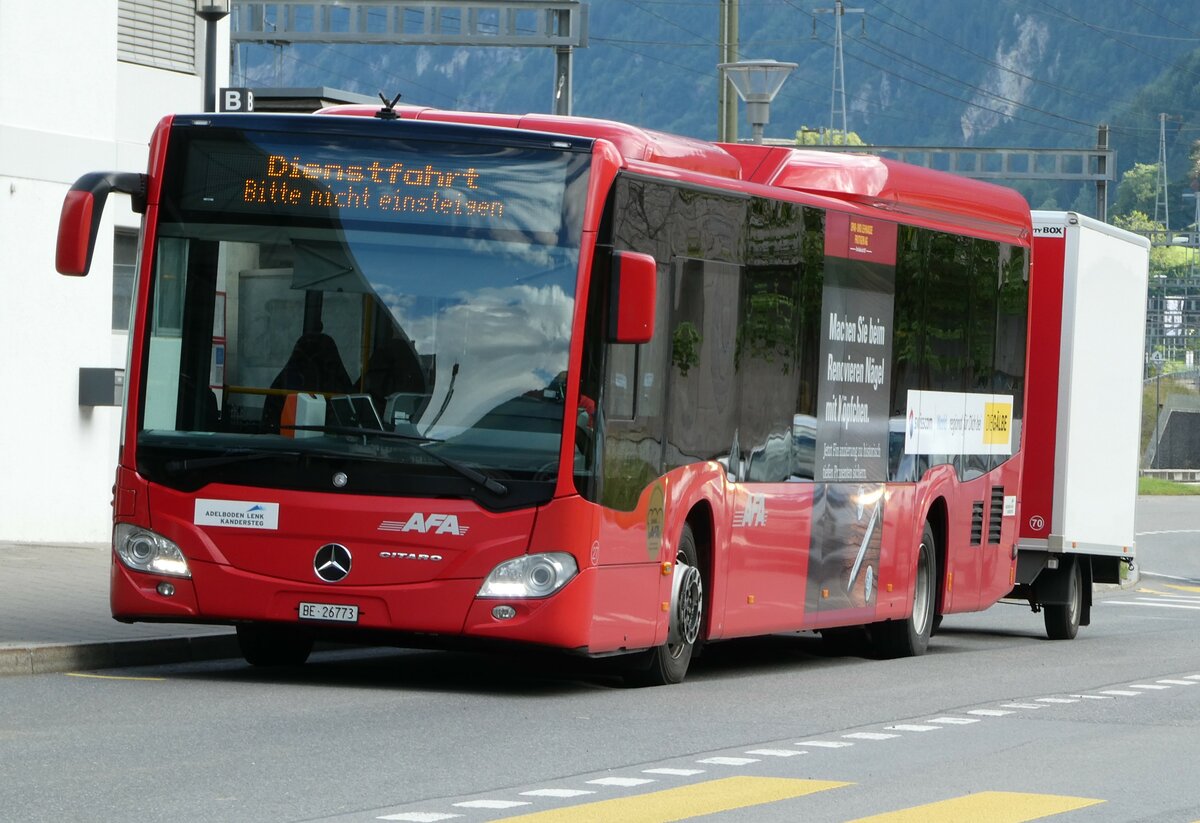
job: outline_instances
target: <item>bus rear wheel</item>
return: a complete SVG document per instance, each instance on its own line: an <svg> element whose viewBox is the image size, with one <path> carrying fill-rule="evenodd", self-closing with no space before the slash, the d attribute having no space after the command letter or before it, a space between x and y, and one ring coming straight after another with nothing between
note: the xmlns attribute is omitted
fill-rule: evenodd
<svg viewBox="0 0 1200 823"><path fill-rule="evenodd" d="M310 634L299 628L289 626L254 624L239 624L236 629L239 648L245 660L253 666L272 667L299 666L306 662L313 648L314 640Z"/></svg>
<svg viewBox="0 0 1200 823"><path fill-rule="evenodd" d="M914 591L912 613L907 619L888 621L871 625L872 636L876 639L876 647L883 656L893 658L917 656L926 652L935 623L937 580L936 542L931 524L926 521L918 548L913 587Z"/></svg>
<svg viewBox="0 0 1200 823"><path fill-rule="evenodd" d="M703 623L705 597L694 536L690 526L685 524L679 540L675 563L671 605L670 627L667 642L662 645L635 656L626 673L626 681L632 685L643 686L667 685L682 682L700 641L700 634Z"/></svg>

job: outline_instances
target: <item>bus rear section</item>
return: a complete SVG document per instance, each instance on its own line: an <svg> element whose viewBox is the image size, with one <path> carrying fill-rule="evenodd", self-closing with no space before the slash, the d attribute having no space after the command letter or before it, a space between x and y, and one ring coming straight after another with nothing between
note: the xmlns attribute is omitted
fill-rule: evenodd
<svg viewBox="0 0 1200 823"><path fill-rule="evenodd" d="M60 233L60 271L83 274L103 195L124 190L145 210L114 513L113 615L119 619L233 624L251 663L301 663L317 638L430 646L521 644L609 656L637 683L678 683L703 642L768 633L866 626L885 654L921 654L940 614L985 608L1013 586L1017 496L1022 457L1029 220L1016 194L884 161L705 143L594 120L403 110L398 118L241 115L167 118L154 136L148 175L86 175L68 196Z"/></svg>

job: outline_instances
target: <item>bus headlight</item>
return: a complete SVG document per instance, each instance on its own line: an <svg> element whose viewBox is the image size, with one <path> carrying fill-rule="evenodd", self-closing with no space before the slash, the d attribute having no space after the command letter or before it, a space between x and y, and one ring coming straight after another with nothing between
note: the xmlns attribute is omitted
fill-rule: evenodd
<svg viewBox="0 0 1200 823"><path fill-rule="evenodd" d="M137 571L180 577L190 578L191 574L185 557L177 545L168 539L149 530L128 524L116 524L113 537L113 547L118 556L127 567Z"/></svg>
<svg viewBox="0 0 1200 823"><path fill-rule="evenodd" d="M477 595L481 597L518 598L540 598L548 596L559 590L578 573L578 566L573 556L567 553L556 552L523 556L506 561L495 567L485 580Z"/></svg>

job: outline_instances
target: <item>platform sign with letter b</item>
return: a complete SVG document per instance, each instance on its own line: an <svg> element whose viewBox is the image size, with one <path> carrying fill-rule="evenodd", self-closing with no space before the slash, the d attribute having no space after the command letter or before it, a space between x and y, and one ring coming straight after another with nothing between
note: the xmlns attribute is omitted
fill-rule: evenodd
<svg viewBox="0 0 1200 823"><path fill-rule="evenodd" d="M220 104L218 109L222 112L245 113L254 112L254 99L252 91L247 88L224 88L220 90L219 98Z"/></svg>

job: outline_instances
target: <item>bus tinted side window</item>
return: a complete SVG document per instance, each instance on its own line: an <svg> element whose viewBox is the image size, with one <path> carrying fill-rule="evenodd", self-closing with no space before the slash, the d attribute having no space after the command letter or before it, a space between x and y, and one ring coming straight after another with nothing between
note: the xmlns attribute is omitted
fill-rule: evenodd
<svg viewBox="0 0 1200 823"><path fill-rule="evenodd" d="M1021 440L1021 417L1023 412L1029 287L1028 273L1029 269L1029 249L1000 244L998 262L996 345L994 359L992 390L996 393L1013 395L1013 416L1012 439L1013 451L1017 450Z"/></svg>
<svg viewBox="0 0 1200 823"><path fill-rule="evenodd" d="M740 381L739 440L746 464L744 475L746 482L783 482L791 480L811 480L814 476L815 423L817 354L819 345L823 243L806 243L810 233L823 237L822 213L796 204L757 200L752 203L749 215L747 264L742 286L736 357Z"/></svg>
<svg viewBox="0 0 1200 823"><path fill-rule="evenodd" d="M967 338L966 391L972 393L992 393L997 329L997 287L999 280L999 244L976 238L970 241L970 260L967 308ZM966 480L992 470L1002 459L996 455L969 454L965 456L961 474Z"/></svg>
<svg viewBox="0 0 1200 823"><path fill-rule="evenodd" d="M599 395L603 417L597 452L599 465L593 489L580 491L608 507L628 511L635 508L639 496L654 479L675 466L728 453L733 440L735 404L713 404L711 382L727 372L729 376L721 397L733 396L733 355L740 260L746 199L624 176L616 181L602 233L615 249L651 253L659 263L658 304L654 339L641 346L605 345L596 331L606 298L594 282L589 300L589 329L585 347L584 392L590 385ZM673 384L683 376L674 363L681 361L692 375L691 383L709 399L699 403L689 401L687 392ZM710 417L728 407L729 425L693 416L700 410ZM668 428L683 439L668 443ZM708 371L702 382L692 368ZM715 323L707 336L703 328ZM718 364L727 356L728 368ZM703 436L704 444L690 441Z"/></svg>
<svg viewBox="0 0 1200 823"><path fill-rule="evenodd" d="M986 240L952 236L926 229L900 226L896 275L895 325L891 404L890 477L900 481L917 481L931 466L953 462L961 478L968 479L990 470L1008 459L1002 455L955 454L905 455L903 437L909 390L1013 395L1013 451L1017 449L1023 393L1028 284L1026 250Z"/></svg>

